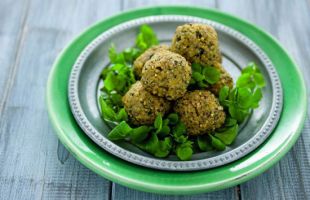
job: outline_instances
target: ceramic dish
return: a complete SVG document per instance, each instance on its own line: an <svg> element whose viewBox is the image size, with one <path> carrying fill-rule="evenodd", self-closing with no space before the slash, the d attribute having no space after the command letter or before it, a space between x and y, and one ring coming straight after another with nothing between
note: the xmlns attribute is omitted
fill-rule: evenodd
<svg viewBox="0 0 310 200"><path fill-rule="evenodd" d="M94 39L82 52L77 59L72 69L68 85L68 93L70 106L74 116L80 126L89 137L98 145L112 154L130 162L144 166L164 170L181 171L200 170L214 167L229 163L249 153L262 143L271 133L273 129L276 125L280 115L282 106L282 90L279 78L275 69L270 60L263 51L248 38L242 34L228 27L213 21L195 17L176 15L163 15L159 16L145 17L132 20L118 25L104 32ZM250 62L254 62L258 65L266 80L266 86L263 91L263 98L260 103L260 107L254 111L240 130L236 141L224 151L214 151L194 154L191 161L180 161L173 155L162 159L156 158L142 151L133 145L126 142L113 142L106 138L111 129L100 117L100 110L97 102L101 83L100 76L103 67L109 65L108 50L111 42L121 49L133 46L135 41L135 37L140 26L144 24L149 24L157 34L161 43L165 43L169 44L176 27L186 23L202 23L210 25L215 28L218 33L224 65L235 78L240 75L242 67L246 66Z"/></svg>
<svg viewBox="0 0 310 200"><path fill-rule="evenodd" d="M306 110L306 95L304 82L300 73L295 64L285 51L272 37L256 27L235 17L215 11L196 8L174 7L156 7L128 12L98 23L85 31L63 51L57 60L50 74L47 89L47 105L51 121L59 138L72 154L87 167L106 178L129 187L151 192L170 194L189 194L207 192L221 189L235 185L250 179L266 170L274 164L292 147L299 135L305 118ZM236 30L254 42L269 58L279 75L283 90L283 109L277 126L263 144L250 153L240 159L233 162L216 168L192 172L169 172L156 170L135 165L118 158L105 151L94 143L79 127L71 113L68 98L68 84L70 73L80 54L90 43L102 33L119 24L138 18L159 15L179 15L199 17L217 22Z"/></svg>

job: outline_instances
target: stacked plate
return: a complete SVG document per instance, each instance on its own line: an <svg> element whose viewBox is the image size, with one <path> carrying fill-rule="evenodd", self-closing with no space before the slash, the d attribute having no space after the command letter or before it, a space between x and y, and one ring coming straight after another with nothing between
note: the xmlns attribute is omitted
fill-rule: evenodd
<svg viewBox="0 0 310 200"><path fill-rule="evenodd" d="M175 7L157 7L128 12L98 23L88 29L77 38L61 53L52 70L49 77L47 92L47 102L50 118L60 139L72 154L85 165L97 173L115 182L134 188L145 191L169 194L188 194L212 191L232 186L245 181L261 173L278 161L292 146L298 137L305 117L306 97L305 86L297 67L280 45L273 38L256 27L237 18L215 11L195 8ZM223 64L233 76L237 77L244 66L251 61L257 63L266 80L266 85L260 107L254 111L240 130L236 141L223 152L214 152L198 153L194 155L191 161L178 161L173 155L163 159L155 158L126 143L115 143L107 139L110 128L102 121L97 101L100 87L99 74L108 63L108 48L112 42L121 49L132 46L140 25L149 23L156 32L161 43L169 43L177 26L188 22L209 24L215 28L218 33L221 50L223 57Z"/></svg>

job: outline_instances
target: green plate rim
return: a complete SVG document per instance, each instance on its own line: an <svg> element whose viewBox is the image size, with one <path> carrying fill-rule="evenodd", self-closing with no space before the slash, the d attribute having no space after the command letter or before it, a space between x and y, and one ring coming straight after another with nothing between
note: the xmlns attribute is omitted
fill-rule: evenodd
<svg viewBox="0 0 310 200"><path fill-rule="evenodd" d="M269 168L283 157L293 145L299 136L306 116L307 100L305 84L302 75L294 61L275 39L269 34L257 27L243 20L228 14L217 11L217 10L177 6L166 6L164 7L154 7L135 10L123 13L99 22L87 29L69 44L60 54L52 68L48 80L46 98L48 113L53 126L60 140L69 151L83 164L98 174L114 182L136 189L148 192L167 194L193 194L213 191L222 189L236 185L255 177ZM146 16L159 15L170 15L168 14L194 16L213 20L235 29L248 37L264 50L275 66L279 74L284 92L284 108L278 125L270 137L260 147L243 158L227 165L213 169L195 172L171 172L159 171L138 166L128 163L109 154L92 142L82 131L76 123L70 111L67 95L67 84L70 72L75 60L88 43L104 31L120 23L133 19ZM282 131L284 125L290 132L287 136L287 141L283 143L271 152L265 153L269 141L274 140L273 135L278 134ZM263 156L260 161L250 162L257 155ZM292 105L296 97L300 105ZM290 115L294 113L297 115L292 118ZM289 125L291 129L290 131L285 124ZM291 81L282 81L287 79ZM249 165L244 164L249 162Z"/></svg>

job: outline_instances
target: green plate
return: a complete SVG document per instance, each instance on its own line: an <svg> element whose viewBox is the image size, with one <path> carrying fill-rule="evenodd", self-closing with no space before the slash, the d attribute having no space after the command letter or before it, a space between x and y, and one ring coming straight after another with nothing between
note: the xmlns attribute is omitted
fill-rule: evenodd
<svg viewBox="0 0 310 200"><path fill-rule="evenodd" d="M277 162L293 145L300 134L306 114L306 89L301 74L296 65L281 46L268 34L254 26L238 18L216 11L196 8L180 7L153 7L124 13L98 23L86 30L63 51L55 63L49 77L47 89L47 105L50 118L58 136L66 148L81 162L95 172L110 180L132 188L144 191L167 194L187 194L202 193L222 189L236 185L248 180L260 174ZM252 40L268 55L275 67L280 77L284 94L283 101L284 101L282 114L276 128L268 139L254 151L241 159L221 167L202 171L188 172L168 172L151 169L131 164L108 153L92 142L78 126L70 110L67 95L67 88L70 71L80 53L91 41L103 32L116 25L137 18L155 15L183 15L199 17L216 21L237 30Z"/></svg>

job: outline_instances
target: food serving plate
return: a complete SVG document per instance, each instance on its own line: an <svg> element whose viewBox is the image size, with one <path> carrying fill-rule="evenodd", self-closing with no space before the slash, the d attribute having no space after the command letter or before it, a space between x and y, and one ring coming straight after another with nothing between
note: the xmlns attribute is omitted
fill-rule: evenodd
<svg viewBox="0 0 310 200"><path fill-rule="evenodd" d="M272 63L266 54L253 42L248 38L239 32L235 30L217 22L196 17L180 15L161 15L159 16L143 17L127 21L111 28L101 34L92 41L82 52L77 59L71 71L68 86L68 93L70 106L73 114L77 122L87 135L97 144L104 149L112 154L130 162L144 166L162 170L185 171L206 169L226 164L235 160L249 153L262 143L271 133L279 118L282 106L282 89L278 75ZM160 42L169 44L177 27L186 23L200 23L207 24L215 28L219 37L219 41L223 58L223 65L232 75L236 79L241 73L241 69L246 66L249 62L255 62L264 76L266 81L266 86L263 91L263 98L260 103L260 107L252 112L247 121L241 126L236 141L231 145L227 147L225 151L213 151L193 154L191 161L179 161L175 155L171 155L166 158L156 158L127 142L121 141L111 142L107 136L111 129L101 118L98 101L103 80L100 79L100 74L104 67L109 65L109 60L108 53L111 43L118 47L119 51L134 46L136 36L141 25L146 24L150 25L154 30Z"/></svg>
<svg viewBox="0 0 310 200"><path fill-rule="evenodd" d="M52 70L49 79L47 93L47 101L50 118L61 141L81 162L97 173L111 180L136 189L160 193L181 194L199 193L221 189L246 181L264 171L281 158L290 148L299 136L305 116L306 104L305 86L297 67L287 54L273 38L256 27L237 18L215 11L195 8L173 7L157 7L128 12L98 23L85 31L61 53ZM195 155L193 160L186 164L175 165L174 163L187 163L175 161L173 157L167 158L171 165L162 162L155 159L154 162L168 170L186 168L191 170L212 167L227 163L223 166L212 169L193 172L168 172L151 169L131 164L108 153L92 142L83 131L79 128L78 123L93 140L103 147L104 139L100 140L108 130L99 124L104 124L100 118L96 100L97 99L98 75L107 63L106 54L107 49L112 41L120 50L133 45L134 40L130 39L127 43L128 38L135 38L137 28L140 24L147 23L152 26L162 42L168 42L167 38L171 38L176 25L196 20L214 25L219 33L220 43L224 58L224 65L234 76L238 76L240 68L250 61L256 62L260 67L267 81L267 86L264 91L264 96L261 108L253 113L239 135L235 145L225 152ZM115 144L106 140L108 151L123 154L120 149L130 149L133 159L143 163L153 163L144 160L153 158L143 154L136 149L119 144ZM69 91L74 113L74 103L78 104L78 109L85 113L75 113L78 124L71 113L67 95ZM280 117L282 95L279 78L283 87L283 109ZM228 163L244 155L244 151L249 154L234 162ZM252 152L250 152L264 140L266 141ZM70 86L68 90L70 73L73 68L73 73L70 79ZM205 157L212 158L199 163ZM98 128L99 136L93 128ZM87 118L78 118L79 114ZM278 118L278 124L273 130ZM247 144L248 149L242 145ZM82 121L92 122L89 124ZM87 132L89 126L91 131ZM254 143L251 138L255 138Z"/></svg>

